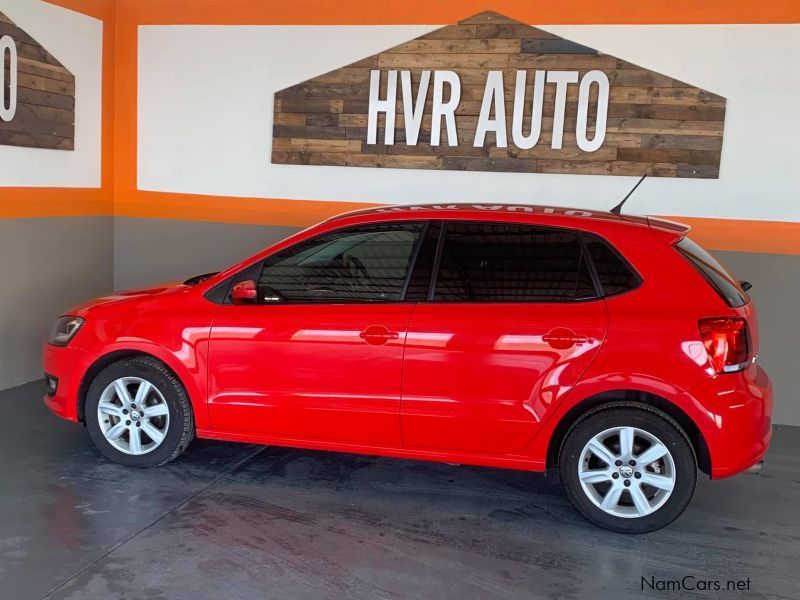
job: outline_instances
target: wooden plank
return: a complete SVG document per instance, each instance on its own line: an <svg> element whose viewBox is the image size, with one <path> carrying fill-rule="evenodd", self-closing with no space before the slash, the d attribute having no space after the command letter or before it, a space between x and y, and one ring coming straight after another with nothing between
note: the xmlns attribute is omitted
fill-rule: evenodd
<svg viewBox="0 0 800 600"><path fill-rule="evenodd" d="M517 172L525 172L529 173L536 172L536 160L532 159L500 158L447 157L443 158L443 168L447 170L478 171Z"/></svg>
<svg viewBox="0 0 800 600"><path fill-rule="evenodd" d="M615 102L609 105L608 117L613 118L667 119L699 121L709 121L723 123L725 115L725 107L689 105L688 106L672 105L619 104Z"/></svg>
<svg viewBox="0 0 800 600"><path fill-rule="evenodd" d="M378 55L378 67L384 69L417 68L423 67L437 69L479 68L494 69L508 67L512 55L504 54L471 54L433 54L429 53L423 54L410 54L385 52Z"/></svg>
<svg viewBox="0 0 800 600"><path fill-rule="evenodd" d="M316 113L307 115L305 125L323 127L338 127L339 114L334 113Z"/></svg>
<svg viewBox="0 0 800 600"><path fill-rule="evenodd" d="M458 40L413 40L392 48L385 52L393 54L403 53L424 54L457 53L502 53L507 54L520 52L520 40L514 39L460 39Z"/></svg>
<svg viewBox="0 0 800 600"><path fill-rule="evenodd" d="M277 138L305 138L312 139L346 139L346 129L338 127L291 126L283 125L273 125L273 136Z"/></svg>
<svg viewBox="0 0 800 600"><path fill-rule="evenodd" d="M18 103L16 109L16 113L13 119L9 122L0 120L0 130L13 131L23 133L42 134L57 137L63 137L74 138L74 124L71 122L67 123L63 122L45 120L36 114L36 107Z"/></svg>
<svg viewBox="0 0 800 600"><path fill-rule="evenodd" d="M722 141L722 137L713 136L694 136L672 135L642 135L642 147L647 148L682 148L694 150L704 150L721 151Z"/></svg>
<svg viewBox="0 0 800 600"><path fill-rule="evenodd" d="M64 81L60 81L55 79L50 79L22 72L18 72L17 80L18 84L18 88L24 88L47 92L53 94L70 96L74 96L75 92L75 84Z"/></svg>
<svg viewBox="0 0 800 600"><path fill-rule="evenodd" d="M341 140L319 139L297 138L275 138L273 141L273 150L295 152L360 152L362 149L362 142L358 140Z"/></svg>
<svg viewBox="0 0 800 600"><path fill-rule="evenodd" d="M506 39L506 38L517 39L560 39L559 37L543 30L526 25L512 22L513 23L496 23L482 24L480 23L476 25L476 37L483 38Z"/></svg>
<svg viewBox="0 0 800 600"><path fill-rule="evenodd" d="M473 24L466 25L453 25L440 28L422 36L416 39L428 39L432 40L443 39L462 39L475 38L477 25Z"/></svg>
<svg viewBox="0 0 800 600"><path fill-rule="evenodd" d="M357 97L369 94L369 84L336 84L318 85L310 83L303 83L285 89L277 93L276 97L280 99L326 99L348 97Z"/></svg>
<svg viewBox="0 0 800 600"><path fill-rule="evenodd" d="M584 69L591 70L620 69L621 60L611 56L599 54L595 55L573 54L520 54L509 56L508 67L522 69L544 69L565 70Z"/></svg>
<svg viewBox="0 0 800 600"><path fill-rule="evenodd" d="M560 39L528 39L522 40L520 52L527 54L551 53L554 54L582 54L595 55L599 52L592 48L568 40Z"/></svg>
<svg viewBox="0 0 800 600"><path fill-rule="evenodd" d="M316 99L286 98L288 99L276 98L276 110L286 113L298 112L307 113L324 113L335 112L333 109L332 101L328 99Z"/></svg>
<svg viewBox="0 0 800 600"><path fill-rule="evenodd" d="M7 145L23 147L66 150L74 150L74 139L65 137L56 137L43 134L39 134L13 131L0 129L0 145Z"/></svg>
<svg viewBox="0 0 800 600"><path fill-rule="evenodd" d="M719 165L698 165L680 164L677 165L677 177L694 178L719 178Z"/></svg>
<svg viewBox="0 0 800 600"><path fill-rule="evenodd" d="M36 61L22 57L18 57L17 65L18 73L25 73L74 84L75 80L74 75L62 67Z"/></svg>
<svg viewBox="0 0 800 600"><path fill-rule="evenodd" d="M31 111L35 117L44 121L48 121L66 124L73 125L75 121L75 115L73 110L54 107L41 106L37 105L18 102L18 109L23 106L23 111Z"/></svg>
<svg viewBox="0 0 800 600"><path fill-rule="evenodd" d="M619 148L618 153L619 160L634 162L649 162L682 163L696 165L708 165L719 166L720 156L719 152L715 151L697 150L691 150L683 148Z"/></svg>
<svg viewBox="0 0 800 600"><path fill-rule="evenodd" d="M698 88L664 88L642 87L610 87L610 103L616 102L634 104L663 104L686 105L701 105L721 107L725 107L725 98Z"/></svg>
<svg viewBox="0 0 800 600"><path fill-rule="evenodd" d="M75 107L75 100L74 96L68 96L46 92L25 88L18 88L18 104L29 104L47 107L58 108L74 111Z"/></svg>
<svg viewBox="0 0 800 600"><path fill-rule="evenodd" d="M542 145L538 144L531 149L520 149L515 147L501 148L491 148L488 155L493 158L542 159L580 160L593 161L609 161L618 159L618 149L615 147L602 147L596 151L592 152L586 152L580 149L576 145L565 148L554 149L547 145Z"/></svg>
<svg viewBox="0 0 800 600"><path fill-rule="evenodd" d="M308 164L315 165L338 166L364 166L382 168L441 169L443 158L439 157L395 156L372 154L338 153L311 153Z"/></svg>
<svg viewBox="0 0 800 600"><path fill-rule="evenodd" d="M276 112L274 116L273 124L278 125L305 125L307 116L305 113L290 113Z"/></svg>
<svg viewBox="0 0 800 600"><path fill-rule="evenodd" d="M710 136L722 136L723 130L723 123L710 121L694 121L651 119L619 118L608 118L606 132L623 133L640 133L655 134L659 133L672 134Z"/></svg>

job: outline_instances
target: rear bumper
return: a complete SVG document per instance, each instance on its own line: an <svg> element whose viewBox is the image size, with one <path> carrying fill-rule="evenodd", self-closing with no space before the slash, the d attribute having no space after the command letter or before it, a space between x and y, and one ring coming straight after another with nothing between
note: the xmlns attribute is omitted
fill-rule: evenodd
<svg viewBox="0 0 800 600"><path fill-rule="evenodd" d="M85 371L87 359L86 353L79 349L68 347L61 347L45 344L43 350L43 366L46 376L57 380L57 386L54 391L48 389L43 398L44 403L53 413L67 420L78 421L77 404L78 394L82 375Z"/></svg>
<svg viewBox="0 0 800 600"><path fill-rule="evenodd" d="M693 405L703 418L696 421L705 439L711 459L711 478L718 479L731 476L746 470L763 459L767 451L771 437L771 424L773 405L773 392L770 380L765 371L755 364L740 373L718 375L682 394L682 401Z"/></svg>

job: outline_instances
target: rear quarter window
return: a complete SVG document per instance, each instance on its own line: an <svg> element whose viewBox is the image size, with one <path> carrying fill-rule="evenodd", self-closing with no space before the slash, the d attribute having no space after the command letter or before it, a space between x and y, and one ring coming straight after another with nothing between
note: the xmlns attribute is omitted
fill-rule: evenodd
<svg viewBox="0 0 800 600"><path fill-rule="evenodd" d="M623 293L637 288L641 283L641 278L620 254L604 240L594 235L584 233L584 240L586 249L590 257L604 296L611 296Z"/></svg>
<svg viewBox="0 0 800 600"><path fill-rule="evenodd" d="M737 280L713 257L704 249L685 236L674 246L706 280L711 286L725 301L732 308L740 307L748 303L750 299Z"/></svg>

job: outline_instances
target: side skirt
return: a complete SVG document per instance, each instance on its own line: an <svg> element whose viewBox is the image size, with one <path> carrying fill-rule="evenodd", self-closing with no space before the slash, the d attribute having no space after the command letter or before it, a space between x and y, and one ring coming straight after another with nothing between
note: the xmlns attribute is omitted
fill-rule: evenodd
<svg viewBox="0 0 800 600"><path fill-rule="evenodd" d="M224 441L307 449L379 456L387 457L450 463L540 472L545 471L545 460L537 460L530 457L514 455L487 455L453 452L443 452L419 449L359 445L317 440L308 440L252 433L231 432L208 429L197 429L196 434L197 438Z"/></svg>

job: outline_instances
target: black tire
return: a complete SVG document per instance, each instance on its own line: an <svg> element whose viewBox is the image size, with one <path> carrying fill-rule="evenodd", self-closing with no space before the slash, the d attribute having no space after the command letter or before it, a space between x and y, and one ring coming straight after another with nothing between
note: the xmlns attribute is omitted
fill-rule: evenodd
<svg viewBox="0 0 800 600"><path fill-rule="evenodd" d="M646 533L665 527L682 514L692 497L695 489L697 477L697 462L693 447L686 434L676 421L664 413L649 406L633 403L618 402L602 406L581 417L570 429L564 439L559 454L559 472L563 488L569 500L582 516L599 527L622 533ZM662 505L651 513L644 516L629 518L608 513L598 506L583 489L578 475L579 463L584 448L593 437L614 427L634 427L653 435L667 447L675 465L675 483L671 494ZM620 499L622 504L630 503L631 497L624 492ZM637 484L636 479L631 479L631 484ZM615 481L621 478L617 473Z"/></svg>
<svg viewBox="0 0 800 600"><path fill-rule="evenodd" d="M154 358L138 357L122 360L112 364L99 373L92 382L87 393L85 412L87 429L91 442L103 456L122 465L141 468L150 468L164 464L176 458L186 449L194 437L194 420L189 398L183 385L164 364ZM103 392L109 385L123 377L135 377L146 380L158 389L167 405L169 413L169 424L164 438L160 445L145 454L137 455L127 454L114 447L105 437L98 421L97 409Z"/></svg>

